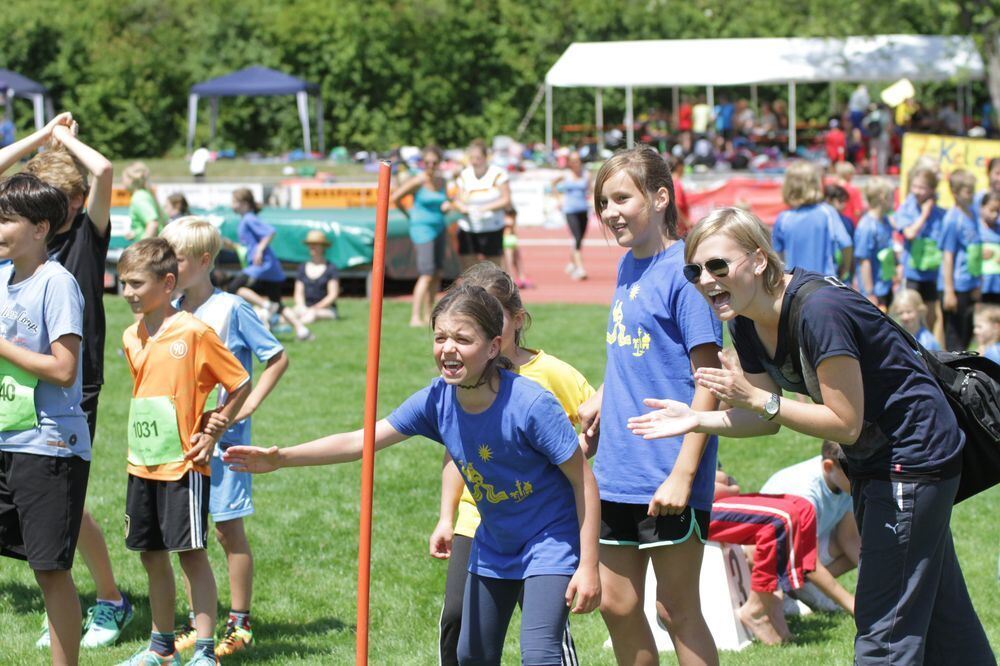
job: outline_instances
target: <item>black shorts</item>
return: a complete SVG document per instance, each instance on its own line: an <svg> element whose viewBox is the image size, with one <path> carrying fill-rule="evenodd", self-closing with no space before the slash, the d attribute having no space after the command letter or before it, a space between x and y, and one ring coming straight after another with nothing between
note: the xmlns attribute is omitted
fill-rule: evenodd
<svg viewBox="0 0 1000 666"><path fill-rule="evenodd" d="M463 256L480 255L487 257L498 257L503 255L503 228L495 231L485 232L469 232L459 229L458 236L459 254Z"/></svg>
<svg viewBox="0 0 1000 666"><path fill-rule="evenodd" d="M31 569L38 571L67 570L72 568L83 512L89 476L90 463L77 457L58 457L4 451L0 453L0 555L27 560Z"/></svg>
<svg viewBox="0 0 1000 666"><path fill-rule="evenodd" d="M914 290L918 292L922 298L925 304L938 301L937 281L920 281L908 279L905 282L906 288Z"/></svg>
<svg viewBox="0 0 1000 666"><path fill-rule="evenodd" d="M879 306L884 308L888 311L891 307L893 301L894 293L890 290L886 295L882 296L876 296Z"/></svg>
<svg viewBox="0 0 1000 666"><path fill-rule="evenodd" d="M582 246L583 239L586 231L588 220L588 214L586 210L581 212L569 213L565 214L567 222L573 236L575 249L580 250Z"/></svg>
<svg viewBox="0 0 1000 666"><path fill-rule="evenodd" d="M164 551L179 552L206 548L210 487L210 478L197 472L189 471L180 479L173 481L152 480L129 475L126 502L126 547L135 551Z"/></svg>
<svg viewBox="0 0 1000 666"><path fill-rule="evenodd" d="M636 546L641 549L685 543L694 533L703 544L707 540L710 518L710 512L687 507L681 514L651 517L647 515L648 505L620 503L601 500L601 521L600 544L607 545Z"/></svg>
<svg viewBox="0 0 1000 666"><path fill-rule="evenodd" d="M279 281L268 281L255 279L244 273L240 273L232 278L226 286L225 290L231 293L235 293L241 288L245 287L275 303L281 303L282 295L283 282Z"/></svg>
<svg viewBox="0 0 1000 666"><path fill-rule="evenodd" d="M421 276L429 276L439 272L443 269L447 238L447 233L442 232L434 239L425 243L414 244L417 272Z"/></svg>
<svg viewBox="0 0 1000 666"><path fill-rule="evenodd" d="M82 395L80 407L86 417L90 434L92 450L95 439L96 429L96 423L99 397L101 389L101 385L82 385Z"/></svg>

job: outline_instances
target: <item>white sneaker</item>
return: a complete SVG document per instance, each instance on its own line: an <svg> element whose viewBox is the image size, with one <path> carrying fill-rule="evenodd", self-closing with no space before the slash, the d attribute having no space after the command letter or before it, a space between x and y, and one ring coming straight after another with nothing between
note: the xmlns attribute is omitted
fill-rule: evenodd
<svg viewBox="0 0 1000 666"><path fill-rule="evenodd" d="M42 631L35 643L36 648L43 649L49 649L51 646L51 642L49 630L49 624L47 619L47 615L43 615Z"/></svg>
<svg viewBox="0 0 1000 666"><path fill-rule="evenodd" d="M572 274L576 269L576 268L575 264L571 262L572 263L569 263L565 266L564 271L567 274Z"/></svg>
<svg viewBox="0 0 1000 666"><path fill-rule="evenodd" d="M805 604L793 598L786 593L783 597L783 612L786 617L795 616L803 616L811 614L813 611Z"/></svg>
<svg viewBox="0 0 1000 666"><path fill-rule="evenodd" d="M795 597L814 611L827 612L838 612L843 610L840 606L822 592L812 582L807 582L802 587L795 591Z"/></svg>

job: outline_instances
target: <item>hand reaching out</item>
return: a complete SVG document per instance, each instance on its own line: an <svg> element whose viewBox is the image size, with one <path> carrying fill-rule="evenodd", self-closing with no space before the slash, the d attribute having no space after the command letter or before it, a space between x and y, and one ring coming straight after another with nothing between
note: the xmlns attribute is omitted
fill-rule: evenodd
<svg viewBox="0 0 1000 666"><path fill-rule="evenodd" d="M641 436L646 440L670 437L687 433L695 429L698 425L697 414L685 403L667 399L663 400L647 398L642 402L647 406L656 410L640 416L632 417L628 420L627 426L632 433Z"/></svg>
<svg viewBox="0 0 1000 666"><path fill-rule="evenodd" d="M754 400L762 390L755 388L746 378L737 357L731 352L720 351L719 356L722 368L703 367L696 370L694 376L697 384L710 390L715 397L731 406L747 409L752 409Z"/></svg>
<svg viewBox="0 0 1000 666"><path fill-rule="evenodd" d="M264 473L271 472L279 468L279 449L276 445L267 448L252 446L232 446L223 453L223 461L235 471L254 473Z"/></svg>

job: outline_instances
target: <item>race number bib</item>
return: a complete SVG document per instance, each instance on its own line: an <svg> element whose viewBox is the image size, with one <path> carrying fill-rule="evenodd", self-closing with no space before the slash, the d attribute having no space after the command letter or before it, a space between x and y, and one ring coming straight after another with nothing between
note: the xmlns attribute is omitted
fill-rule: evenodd
<svg viewBox="0 0 1000 666"><path fill-rule="evenodd" d="M38 421L34 398L35 388L38 382L37 378L4 360L0 360L0 432L20 431L33 429L38 426Z"/></svg>
<svg viewBox="0 0 1000 666"><path fill-rule="evenodd" d="M183 461L184 454L177 424L177 414L171 399L165 396L133 398L130 405L128 429L129 463L139 466L152 466Z"/></svg>
<svg viewBox="0 0 1000 666"><path fill-rule="evenodd" d="M918 271L927 271L939 269L943 259L943 254L937 242L931 238L915 238L910 245L909 251L911 266Z"/></svg>
<svg viewBox="0 0 1000 666"><path fill-rule="evenodd" d="M982 275L996 275L1000 274L1000 243L983 243L981 252L982 256Z"/></svg>
<svg viewBox="0 0 1000 666"><path fill-rule="evenodd" d="M882 282L890 282L894 279L897 264L894 250L890 247L886 247L879 251L876 255L880 263L880 273L879 277Z"/></svg>

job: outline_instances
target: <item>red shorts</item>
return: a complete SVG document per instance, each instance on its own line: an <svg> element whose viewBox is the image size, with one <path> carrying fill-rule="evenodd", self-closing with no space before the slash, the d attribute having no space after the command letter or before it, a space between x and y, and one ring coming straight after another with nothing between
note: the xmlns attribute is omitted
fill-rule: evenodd
<svg viewBox="0 0 1000 666"><path fill-rule="evenodd" d="M805 574L815 570L817 557L816 525L814 508L806 499L791 495L744 494L719 500L713 503L708 536L709 540L726 543L756 546L751 581L751 590L761 592L773 592L780 586L782 590L789 591L800 588L805 583Z"/></svg>

